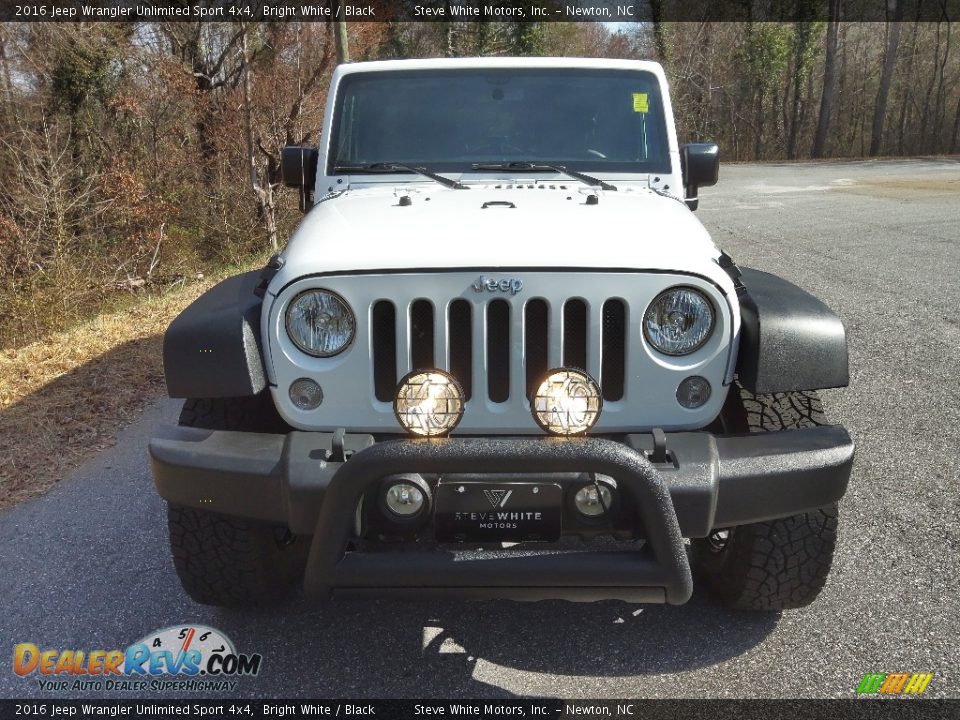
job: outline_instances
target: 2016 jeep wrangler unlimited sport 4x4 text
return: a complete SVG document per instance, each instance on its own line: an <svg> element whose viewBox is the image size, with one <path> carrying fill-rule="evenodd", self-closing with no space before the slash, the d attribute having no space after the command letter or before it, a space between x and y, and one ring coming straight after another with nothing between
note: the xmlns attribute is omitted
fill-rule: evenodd
<svg viewBox="0 0 960 720"><path fill-rule="evenodd" d="M718 181L717 145L678 145L666 79L656 63L612 60L504 58L375 62L340 66L332 77L320 148L286 148L282 172L308 212L286 247L264 270L229 278L198 299L171 324L163 344L168 394L186 399L178 427L165 428L149 445L156 488L168 502L170 540L176 569L188 593L199 602L221 605L260 604L279 598L300 578L311 593L454 594L474 598L565 599L684 603L692 593L691 561L721 600L732 607L774 609L802 606L816 598L829 572L836 538L837 506L850 476L854 446L845 428L827 424L816 391L848 384L845 327L823 303L776 275L738 266L716 247L694 215L698 188Z"/></svg>

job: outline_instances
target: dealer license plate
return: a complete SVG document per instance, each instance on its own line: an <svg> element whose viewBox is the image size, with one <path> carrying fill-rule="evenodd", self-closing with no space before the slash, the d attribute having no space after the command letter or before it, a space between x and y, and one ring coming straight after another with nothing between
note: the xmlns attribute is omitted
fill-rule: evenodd
<svg viewBox="0 0 960 720"><path fill-rule="evenodd" d="M442 481L436 486L435 533L438 540L444 542L496 542L555 541L560 537L562 513L562 487L556 483L518 482L503 483Z"/></svg>

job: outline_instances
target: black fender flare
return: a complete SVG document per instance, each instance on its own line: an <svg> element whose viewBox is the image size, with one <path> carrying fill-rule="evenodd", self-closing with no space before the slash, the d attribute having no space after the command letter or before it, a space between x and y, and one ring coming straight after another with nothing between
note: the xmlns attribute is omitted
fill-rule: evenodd
<svg viewBox="0 0 960 720"><path fill-rule="evenodd" d="M267 387L260 335L262 299L257 290L262 287L262 273L258 269L227 278L203 294L176 317L166 331L163 341L163 362L168 395L174 398L208 398L249 396L258 394Z"/></svg>
<svg viewBox="0 0 960 720"><path fill-rule="evenodd" d="M845 387L849 382L848 354L845 329L842 321L829 307L812 295L780 277L754 269L741 267L738 288L741 316L741 326L737 370L740 383L748 390L757 393L770 393Z"/></svg>

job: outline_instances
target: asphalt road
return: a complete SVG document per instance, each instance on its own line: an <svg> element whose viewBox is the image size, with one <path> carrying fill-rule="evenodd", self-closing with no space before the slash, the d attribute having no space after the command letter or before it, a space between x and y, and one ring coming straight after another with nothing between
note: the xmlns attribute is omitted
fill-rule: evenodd
<svg viewBox="0 0 960 720"><path fill-rule="evenodd" d="M934 672L927 695L958 696L957 648L960 644L958 479L960 442L960 163L948 161L895 161L723 167L720 186L703 192L699 216L724 248L742 264L777 272L821 297L843 317L849 334L852 376L851 388L823 393L830 417L850 427L859 445L854 477L841 507L841 538L833 572L821 599L807 609L779 614L732 613L716 608L699 588L685 607L550 603L541 604L363 601L318 608L299 596L273 612L228 612L195 605L181 592L168 555L164 512L148 473L145 446L157 424L175 421L178 403L162 399L108 449L46 496L0 513L0 697L43 696L35 681L12 674L11 648L22 641L52 648L123 648L156 628L192 621L220 628L244 651L264 654L261 676L242 681L236 692L245 696L420 697L540 695L566 697L850 697L864 672Z"/></svg>

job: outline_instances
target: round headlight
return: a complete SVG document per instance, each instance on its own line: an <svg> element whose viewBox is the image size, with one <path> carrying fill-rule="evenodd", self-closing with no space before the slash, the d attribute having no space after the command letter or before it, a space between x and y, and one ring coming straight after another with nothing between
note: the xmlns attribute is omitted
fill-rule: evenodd
<svg viewBox="0 0 960 720"><path fill-rule="evenodd" d="M462 388L451 375L440 370L435 369L412 372L399 382L393 408L398 421L407 431L417 435L434 437L446 435L456 427L464 412L464 398Z"/></svg>
<svg viewBox="0 0 960 720"><path fill-rule="evenodd" d="M597 421L601 412L602 400L599 388L589 375L576 369L560 368L549 372L531 399L531 410L538 425L547 432L557 435L578 435L586 433Z"/></svg>
<svg viewBox="0 0 960 720"><path fill-rule="evenodd" d="M690 354L704 345L711 335L715 324L715 314L712 304L703 293L692 288L678 287L663 292L652 302L645 312L643 322L643 331L647 341L658 351L673 356Z"/></svg>
<svg viewBox="0 0 960 720"><path fill-rule="evenodd" d="M344 300L337 294L324 290L308 290L295 297L286 310L286 329L289 337L300 350L315 357L327 357L335 355L347 348L353 339L356 327L355 316Z"/></svg>

